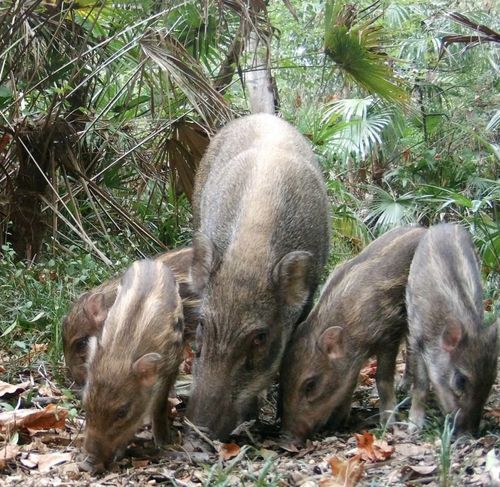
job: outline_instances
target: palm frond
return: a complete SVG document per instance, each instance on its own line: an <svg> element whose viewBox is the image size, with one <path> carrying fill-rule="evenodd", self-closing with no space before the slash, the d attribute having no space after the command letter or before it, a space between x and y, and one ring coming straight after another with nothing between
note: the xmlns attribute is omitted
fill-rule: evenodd
<svg viewBox="0 0 500 487"><path fill-rule="evenodd" d="M394 3L389 4L384 11L384 17L389 26L396 28L400 28L410 17L412 13L410 6L406 5L402 5Z"/></svg>
<svg viewBox="0 0 500 487"><path fill-rule="evenodd" d="M389 101L399 104L405 104L409 96L403 88L403 81L396 81L393 71L387 62L388 58L382 47L381 26L375 25L376 17L366 20L358 20L358 13L353 5L334 0L328 0L325 11L325 52L346 75L369 92ZM376 2L365 9L365 17L375 10L380 2Z"/></svg>
<svg viewBox="0 0 500 487"><path fill-rule="evenodd" d="M356 159L363 160L377 144L382 144L382 131L391 123L392 113L386 109L374 110L374 99L369 97L362 99L349 99L333 101L325 106L325 113L322 119L324 125L330 127L329 135L325 142L332 150L344 160L353 155Z"/></svg>
<svg viewBox="0 0 500 487"><path fill-rule="evenodd" d="M213 88L210 80L206 75L200 65L173 36L167 33L156 32L144 37L141 43L142 50L146 56L152 60L162 69L167 72L181 90L198 113L209 126L215 127L230 120L234 115L221 95Z"/></svg>
<svg viewBox="0 0 500 487"><path fill-rule="evenodd" d="M399 225L414 223L417 221L417 207L416 202L418 198L414 193L406 193L399 196L386 191L381 188L373 185L370 189L373 191L373 199L369 205L369 213L364 220L377 228L386 230Z"/></svg>
<svg viewBox="0 0 500 487"><path fill-rule="evenodd" d="M500 110L496 110L486 127L486 130L493 132L500 126Z"/></svg>

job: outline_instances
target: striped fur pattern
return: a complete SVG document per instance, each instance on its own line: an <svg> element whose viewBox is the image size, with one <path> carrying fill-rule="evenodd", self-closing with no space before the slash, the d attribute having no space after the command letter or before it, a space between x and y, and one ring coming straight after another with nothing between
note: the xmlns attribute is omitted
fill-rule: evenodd
<svg viewBox="0 0 500 487"><path fill-rule="evenodd" d="M297 439L303 440L328 422L334 428L346 422L350 413L352 396L362 367L370 356L377 355L377 382L382 420L386 420L395 406L394 379L396 357L400 343L406 332L405 291L410 264L418 243L427 230L421 227L401 227L388 232L374 241L357 256L336 268L329 277L316 304L306 320L297 327L287 348L280 372L280 387L282 407L282 428Z"/></svg>
<svg viewBox="0 0 500 487"><path fill-rule="evenodd" d="M96 470L101 470L109 465L117 452L124 448L135 432L141 425L146 413L151 412L155 442L159 445L165 445L170 439L168 417L168 392L173 385L182 356L183 340L183 310L175 277L168 267L160 261L143 260L136 262L127 270L118 287L116 300L108 312L97 298L92 302L88 313L97 317L107 313L102 334L99 338L95 337L90 341L88 379L83 395L83 403L86 414L85 449L94 462Z"/></svg>
<svg viewBox="0 0 500 487"><path fill-rule="evenodd" d="M497 354L497 325L483 325L483 297L480 276L480 265L470 234L457 224L442 224L432 227L419 245L411 267L407 292L407 301L409 324L409 342L412 362L410 367L413 382L410 426L414 429L422 428L424 422L426 397L430 382L445 414L457 412L456 432L475 432L479 426L483 407L496 376Z"/></svg>
<svg viewBox="0 0 500 487"><path fill-rule="evenodd" d="M66 365L73 380L81 387L85 384L87 373L87 360L89 337L100 335L102 328L94 323L93 319L86 311L89 298L96 294L103 294L105 307L110 309L116 298L117 289L120 281L120 276L109 280L81 296L73 303L63 321L62 327L63 347ZM174 274L179 286L179 293L183 302L184 324L184 336L187 341L192 340L199 320L199 313L200 301L198 295L192 288L190 278L190 268L192 260L192 250L189 246L159 254L155 259L168 265Z"/></svg>

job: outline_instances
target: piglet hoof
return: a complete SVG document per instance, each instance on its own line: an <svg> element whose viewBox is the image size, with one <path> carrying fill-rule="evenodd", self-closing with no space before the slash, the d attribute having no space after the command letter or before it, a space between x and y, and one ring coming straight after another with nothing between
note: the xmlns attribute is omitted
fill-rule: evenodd
<svg viewBox="0 0 500 487"><path fill-rule="evenodd" d="M412 437L416 437L417 436L421 433L423 425L423 422L422 424L418 424L410 419L407 424L408 426L408 432Z"/></svg>
<svg viewBox="0 0 500 487"><path fill-rule="evenodd" d="M155 429L153 433L155 446L158 448L163 448L171 444L173 439L172 437L171 428L166 427L164 428L159 428Z"/></svg>
<svg viewBox="0 0 500 487"><path fill-rule="evenodd" d="M398 393L403 394L408 394L410 390L411 386L411 380L408 376L403 376L403 377L397 385L397 389Z"/></svg>
<svg viewBox="0 0 500 487"><path fill-rule="evenodd" d="M383 411L385 412L381 413L380 422L381 426L385 429L387 429L391 428L394 424L396 420L396 412L394 411Z"/></svg>
<svg viewBox="0 0 500 487"><path fill-rule="evenodd" d="M78 463L78 466L80 470L91 473L92 474L99 474L104 472L105 471L105 467L103 463L95 461L92 457L87 457L86 459Z"/></svg>

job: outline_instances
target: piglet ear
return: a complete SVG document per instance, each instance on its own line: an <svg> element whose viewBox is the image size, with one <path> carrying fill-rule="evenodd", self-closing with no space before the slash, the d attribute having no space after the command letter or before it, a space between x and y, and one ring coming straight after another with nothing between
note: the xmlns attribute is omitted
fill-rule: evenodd
<svg viewBox="0 0 500 487"><path fill-rule="evenodd" d="M343 335L343 328L338 326L332 326L327 329L323 332L318 340L318 345L321 350L327 355L330 360L338 359L344 357L345 353Z"/></svg>
<svg viewBox="0 0 500 487"><path fill-rule="evenodd" d="M486 334L488 343L498 344L498 328L500 324L500 317L490 325L488 327L487 332Z"/></svg>
<svg viewBox="0 0 500 487"><path fill-rule="evenodd" d="M214 255L214 246L208 237L200 232L198 232L193 239L193 253L191 269L191 280L193 287L197 292L201 292L207 284L214 265L215 256Z"/></svg>
<svg viewBox="0 0 500 487"><path fill-rule="evenodd" d="M89 318L90 318L95 329L100 332L103 326L108 314L108 308L106 307L105 298L103 293L92 293L86 300L84 306L85 311Z"/></svg>
<svg viewBox="0 0 500 487"><path fill-rule="evenodd" d="M277 285L283 300L287 305L296 306L304 306L309 296L310 284L310 276L312 256L311 252L301 251L293 251L284 256L278 263L273 270L273 282Z"/></svg>
<svg viewBox="0 0 500 487"><path fill-rule="evenodd" d="M461 323L457 321L453 321L448 323L442 333L440 340L441 347L444 351L448 352L452 352L458 345L462 338L463 334L463 329Z"/></svg>
<svg viewBox="0 0 500 487"><path fill-rule="evenodd" d="M134 373L144 387L149 387L153 386L156 382L158 378L158 372L161 360L160 354L156 353L149 353L144 355L135 361L132 366L132 369Z"/></svg>

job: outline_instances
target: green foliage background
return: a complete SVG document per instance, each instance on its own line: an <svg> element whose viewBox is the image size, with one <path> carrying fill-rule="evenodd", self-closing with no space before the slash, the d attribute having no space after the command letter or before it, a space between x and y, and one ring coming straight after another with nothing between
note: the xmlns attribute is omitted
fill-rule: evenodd
<svg viewBox="0 0 500 487"><path fill-rule="evenodd" d="M0 202L2 258L0 262L0 331L3 349L23 354L36 342L49 343L50 357L58 364L61 354L59 324L71 299L127 266L133 259L191 242L190 200L194 170L208 136L230 119L248 111L242 78L252 56L245 51L230 59L231 50L244 36L244 25L251 25L269 40L269 64L278 90L280 113L310 139L321 162L332 203L333 227L331 266L355 254L374 237L396 225L410 223L432 224L443 220L460 222L471 231L483 263L486 297L498 300L500 261L500 230L498 42L443 42L452 35L477 35L481 33L450 16L449 2L399 0L356 3L310 0L255 2L254 11L243 2L177 2L127 1L121 2L67 1L3 2L0 8ZM490 1L454 3L455 10L477 24L499 32L497 7ZM23 240L26 214L35 215L30 222L40 240L37 252Z"/></svg>

